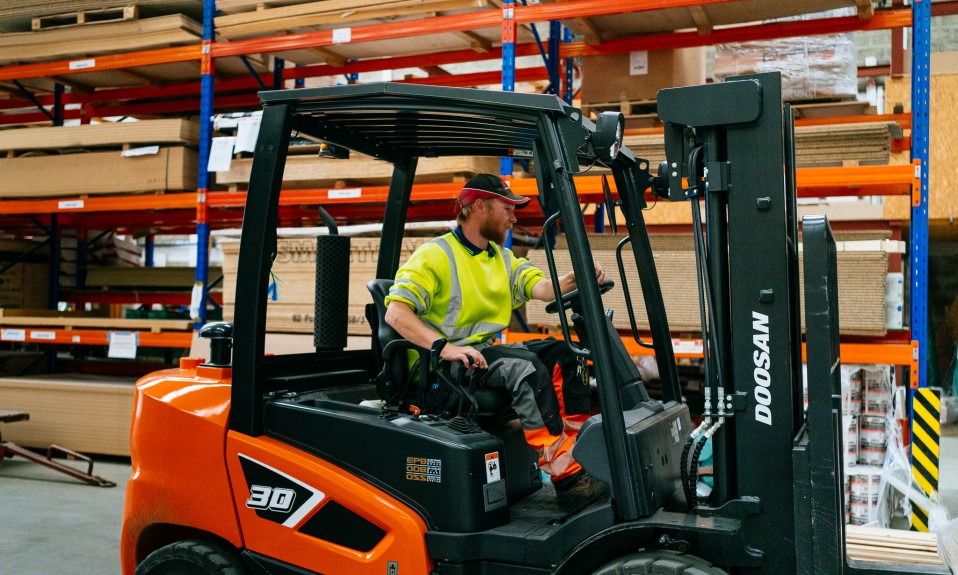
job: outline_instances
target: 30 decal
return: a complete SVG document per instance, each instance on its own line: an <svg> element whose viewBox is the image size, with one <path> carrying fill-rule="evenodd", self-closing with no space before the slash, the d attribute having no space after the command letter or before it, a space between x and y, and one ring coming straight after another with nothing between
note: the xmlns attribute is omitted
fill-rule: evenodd
<svg viewBox="0 0 958 575"><path fill-rule="evenodd" d="M292 510L296 497L296 492L291 489L281 488L276 488L260 485L250 485L250 498L246 501L246 506L253 509L264 510L269 510L287 513Z"/></svg>

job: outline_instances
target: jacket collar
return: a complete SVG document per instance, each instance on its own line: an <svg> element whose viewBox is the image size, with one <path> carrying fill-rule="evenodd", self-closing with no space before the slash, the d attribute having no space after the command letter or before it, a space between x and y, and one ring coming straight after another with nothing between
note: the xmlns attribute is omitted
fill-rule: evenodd
<svg viewBox="0 0 958 575"><path fill-rule="evenodd" d="M454 229L453 233L458 240L472 256L477 256L485 250L491 258L495 256L495 249L493 246L493 242L489 242L488 247L484 250L480 248L467 239L460 226Z"/></svg>

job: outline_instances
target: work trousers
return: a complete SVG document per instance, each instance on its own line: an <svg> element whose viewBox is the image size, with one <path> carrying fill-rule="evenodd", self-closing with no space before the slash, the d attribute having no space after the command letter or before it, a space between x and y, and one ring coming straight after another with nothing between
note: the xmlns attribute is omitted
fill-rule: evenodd
<svg viewBox="0 0 958 575"><path fill-rule="evenodd" d="M474 347L484 355L489 367L478 382L480 386L506 389L512 397L512 406L518 415L526 440L539 453L539 466L556 480L576 474L581 468L573 458L571 452L577 432L590 412L590 391L588 382L583 380L577 358L564 343L550 339L496 346L481 344Z"/></svg>

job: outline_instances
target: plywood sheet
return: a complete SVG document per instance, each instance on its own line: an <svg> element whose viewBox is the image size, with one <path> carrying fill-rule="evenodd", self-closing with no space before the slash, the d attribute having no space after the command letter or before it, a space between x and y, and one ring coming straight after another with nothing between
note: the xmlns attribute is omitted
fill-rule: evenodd
<svg viewBox="0 0 958 575"><path fill-rule="evenodd" d="M143 144L174 143L196 145L199 137L199 128L197 123L181 119L160 119L135 122L122 122L59 127L44 126L0 131L0 150L40 150L113 146L118 147L124 144Z"/></svg>
<svg viewBox="0 0 958 575"><path fill-rule="evenodd" d="M958 140L958 121L952 112L958 107L958 74L937 74L930 77L929 204L929 219L952 221L958 214ZM911 110L911 77L888 78L885 89L886 109L891 110L897 104L903 104L906 111ZM908 199L902 198L894 207L896 214L910 208L908 204L900 201ZM906 154L896 156L895 161L902 163L911 163Z"/></svg>
<svg viewBox="0 0 958 575"><path fill-rule="evenodd" d="M146 19L105 23L94 26L82 26L0 35L0 62L30 62L74 56L82 56L165 47L176 44L198 43L202 35L202 28L200 24L182 15L170 15Z"/></svg>
<svg viewBox="0 0 958 575"><path fill-rule="evenodd" d="M17 198L185 190L195 190L197 173L197 155L195 151L185 147L162 147L157 154L133 157L121 157L118 151L39 156L0 159L0 198Z"/></svg>
<svg viewBox="0 0 958 575"><path fill-rule="evenodd" d="M79 452L124 456L130 455L129 442L133 405L133 378L80 375L48 375L40 376L0 378L0 406L30 413L29 421L3 425L3 438L22 446L43 449L54 443Z"/></svg>

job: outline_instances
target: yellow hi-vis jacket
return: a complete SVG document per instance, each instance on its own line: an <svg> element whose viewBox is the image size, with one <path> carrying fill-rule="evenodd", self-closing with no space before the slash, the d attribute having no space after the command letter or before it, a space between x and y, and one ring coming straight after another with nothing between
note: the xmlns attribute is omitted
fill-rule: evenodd
<svg viewBox="0 0 958 575"><path fill-rule="evenodd" d="M385 300L387 306L393 301L401 301L411 306L422 321L455 345L472 345L489 339L508 327L513 309L530 300L533 286L545 276L527 259L517 257L507 248L502 248L491 241L488 249L482 250L473 245L458 230L444 235L420 246L397 272L396 280Z"/></svg>

